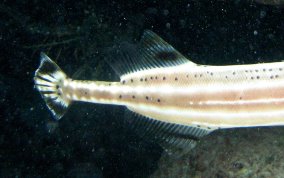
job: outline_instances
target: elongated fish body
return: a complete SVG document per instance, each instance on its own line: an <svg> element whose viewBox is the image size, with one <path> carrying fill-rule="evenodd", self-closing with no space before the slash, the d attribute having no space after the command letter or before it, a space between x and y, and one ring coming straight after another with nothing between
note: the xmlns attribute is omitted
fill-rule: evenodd
<svg viewBox="0 0 284 178"><path fill-rule="evenodd" d="M191 125L214 128L243 127L273 125L284 125L284 78L282 70L284 67L284 63L282 63L230 66L214 67L216 66L200 66L192 67L186 64L174 67L169 67L138 72L123 76L120 82L96 82L72 80L69 79L65 81L62 89L68 100L81 101L110 104L125 105L131 110L145 116L167 122L171 122L186 125Z"/></svg>
<svg viewBox="0 0 284 178"><path fill-rule="evenodd" d="M113 56L118 57L124 56L123 60L117 60L118 64L110 62L121 76L119 82L85 81L69 79L54 62L44 54L41 55L41 64L35 75L35 84L56 119L60 119L67 109L69 104L74 101L80 101L106 104L123 105L133 112L150 119L153 124L152 131L172 133L175 137L160 135L165 146L172 142L181 143L180 147L194 144L198 138L207 134L216 129L224 128L284 125L284 62L243 65L219 66L210 66L198 65L188 60L168 44L152 32L146 31L137 48L118 48ZM190 138L184 139L182 135L186 135Z"/></svg>

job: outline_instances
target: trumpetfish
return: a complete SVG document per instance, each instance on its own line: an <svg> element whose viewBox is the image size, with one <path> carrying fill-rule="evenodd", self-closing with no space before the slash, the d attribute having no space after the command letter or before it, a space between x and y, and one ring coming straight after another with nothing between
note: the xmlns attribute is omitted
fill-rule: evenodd
<svg viewBox="0 0 284 178"><path fill-rule="evenodd" d="M139 126L144 134L151 133L158 142L168 151L180 150L193 148L197 141L202 137L217 129L265 126L284 126L284 62L265 63L242 65L213 66L209 65L199 65L189 60L152 31L146 30L139 43L135 45L124 43L115 47L107 53L111 56L107 59L110 64L120 76L120 82L74 80L68 77L57 64L42 52L40 67L36 70L34 78L35 88L38 90L55 119L59 120L64 114L73 101L79 101L104 104L123 105L129 110L137 114L132 119L130 124Z"/></svg>

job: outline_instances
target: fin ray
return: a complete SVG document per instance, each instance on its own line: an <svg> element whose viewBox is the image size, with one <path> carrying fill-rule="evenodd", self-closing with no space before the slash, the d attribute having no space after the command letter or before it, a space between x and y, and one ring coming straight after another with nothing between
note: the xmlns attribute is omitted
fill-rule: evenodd
<svg viewBox="0 0 284 178"><path fill-rule="evenodd" d="M134 111L127 111L126 121L137 134L141 137L148 140L159 143L164 150L170 155L175 155L173 156L178 157L186 153L194 147L199 139L204 136L210 133L213 130L209 130L192 126L188 126L165 122L149 118L133 112Z"/></svg>
<svg viewBox="0 0 284 178"><path fill-rule="evenodd" d="M139 43L135 45L127 42L124 42L120 44L108 49L107 52L108 57L105 58L110 65L120 76L134 72L152 68L167 67L174 66L187 63L189 64L196 65L196 64L190 61L161 38L152 31L146 30L143 35Z"/></svg>
<svg viewBox="0 0 284 178"><path fill-rule="evenodd" d="M40 93L42 97L45 101L48 108L49 108L53 115L56 120L60 119L64 114L67 110L68 106L72 102L67 99L64 96L62 92L62 86L64 81L67 77L65 73L61 70L57 64L53 62L50 58L43 53L41 53L41 62L39 68L37 69L35 73L34 80L35 87Z"/></svg>

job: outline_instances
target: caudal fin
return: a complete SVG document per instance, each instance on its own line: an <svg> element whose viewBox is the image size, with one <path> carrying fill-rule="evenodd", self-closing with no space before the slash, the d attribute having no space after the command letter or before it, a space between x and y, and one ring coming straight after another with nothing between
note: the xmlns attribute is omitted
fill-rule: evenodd
<svg viewBox="0 0 284 178"><path fill-rule="evenodd" d="M59 120L65 113L71 101L65 97L65 96L62 89L64 83L64 79L65 81L67 77L66 75L55 62L52 61L48 56L43 53L41 53L41 62L39 67L36 71L34 77L35 87L40 93L42 97L45 101L47 106L52 113L55 119Z"/></svg>

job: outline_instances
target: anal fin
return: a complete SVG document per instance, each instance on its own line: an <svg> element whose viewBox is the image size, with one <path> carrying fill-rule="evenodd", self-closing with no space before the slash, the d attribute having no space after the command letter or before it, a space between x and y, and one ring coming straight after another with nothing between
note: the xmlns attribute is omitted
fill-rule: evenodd
<svg viewBox="0 0 284 178"><path fill-rule="evenodd" d="M172 123L165 122L154 119L148 118L139 114L135 113L131 111L127 111L126 118L127 124L140 136L148 141L155 142L159 144L165 151L169 155L175 158L181 157L183 155L188 152L193 148L194 148L200 138L212 132L212 130L209 130L192 126L188 126Z"/></svg>

